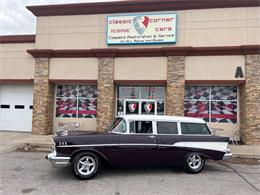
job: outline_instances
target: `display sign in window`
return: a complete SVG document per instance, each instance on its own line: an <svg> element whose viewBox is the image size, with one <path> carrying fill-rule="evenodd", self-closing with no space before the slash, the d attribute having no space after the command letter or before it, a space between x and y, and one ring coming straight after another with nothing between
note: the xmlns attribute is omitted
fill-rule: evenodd
<svg viewBox="0 0 260 195"><path fill-rule="evenodd" d="M56 92L56 117L67 118L96 118L97 100L97 86L95 85L57 85Z"/></svg>
<svg viewBox="0 0 260 195"><path fill-rule="evenodd" d="M136 101L127 101L126 104L126 114L138 114L139 112L139 103Z"/></svg>
<svg viewBox="0 0 260 195"><path fill-rule="evenodd" d="M176 14L172 13L165 14L149 14L127 15L123 15L107 16L107 45L120 44L145 44L168 43L176 43Z"/></svg>

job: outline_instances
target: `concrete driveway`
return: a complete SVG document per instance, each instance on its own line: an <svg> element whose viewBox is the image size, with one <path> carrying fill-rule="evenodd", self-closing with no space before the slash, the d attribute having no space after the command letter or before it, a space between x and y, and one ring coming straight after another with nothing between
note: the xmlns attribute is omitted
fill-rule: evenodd
<svg viewBox="0 0 260 195"><path fill-rule="evenodd" d="M69 168L52 168L50 164L44 159L45 153L37 152L13 152L0 155L0 195L31 194L54 195L65 195L69 194L74 195L89 195L93 194L98 195L150 195L159 194L163 195L182 194L239 194L243 195L256 194L260 194L260 165L242 165L219 162L208 161L206 166L203 172L196 175L186 174L179 168L138 168L126 169L104 168L94 179L87 181L80 181L73 177Z"/></svg>

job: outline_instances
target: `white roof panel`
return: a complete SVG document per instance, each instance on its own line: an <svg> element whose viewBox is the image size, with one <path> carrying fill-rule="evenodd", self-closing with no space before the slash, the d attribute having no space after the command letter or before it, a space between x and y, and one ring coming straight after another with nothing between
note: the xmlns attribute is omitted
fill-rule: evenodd
<svg viewBox="0 0 260 195"><path fill-rule="evenodd" d="M127 120L151 120L168 121L184 122L197 123L206 123L203 119L188 117L175 116L161 115L123 115L118 117L124 117Z"/></svg>

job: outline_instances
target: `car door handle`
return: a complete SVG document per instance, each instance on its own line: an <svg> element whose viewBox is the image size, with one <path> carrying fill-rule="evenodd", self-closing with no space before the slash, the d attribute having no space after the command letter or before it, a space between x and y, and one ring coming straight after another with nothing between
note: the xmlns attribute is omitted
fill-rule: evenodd
<svg viewBox="0 0 260 195"><path fill-rule="evenodd" d="M148 138L155 139L155 136L153 135L151 135L147 137L150 137Z"/></svg>

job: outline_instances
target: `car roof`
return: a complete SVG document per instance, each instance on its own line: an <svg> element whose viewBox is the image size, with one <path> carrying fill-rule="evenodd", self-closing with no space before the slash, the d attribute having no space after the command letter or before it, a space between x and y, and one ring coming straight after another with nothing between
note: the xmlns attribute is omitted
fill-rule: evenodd
<svg viewBox="0 0 260 195"><path fill-rule="evenodd" d="M184 122L197 123L207 123L202 119L198 118L186 117L177 116L159 115L122 115L117 117L123 117L126 120L145 120L143 121L150 120L168 121Z"/></svg>

